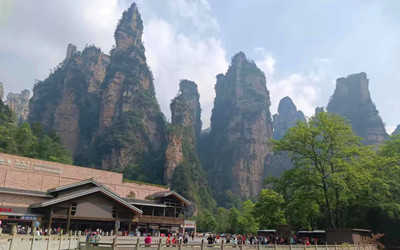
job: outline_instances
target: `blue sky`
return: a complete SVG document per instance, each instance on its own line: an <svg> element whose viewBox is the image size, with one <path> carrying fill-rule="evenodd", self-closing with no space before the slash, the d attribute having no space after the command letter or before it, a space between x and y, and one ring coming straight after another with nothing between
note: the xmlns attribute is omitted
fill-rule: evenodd
<svg viewBox="0 0 400 250"><path fill-rule="evenodd" d="M153 0L139 0L138 5L144 21L144 40L149 64L153 71L158 99L165 114L169 117L169 102L177 93L179 79L185 78L197 81L200 91L204 125L208 125L214 94L215 74L226 72L230 59L236 53L243 50L266 74L272 102L271 110L274 114L280 99L288 94L298 107L310 117L315 106L325 106L334 90L336 78L363 71L368 74L372 97L390 133L400 121L400 14L400 1L394 0L377 1L373 0L358 1L354 0L323 1L315 0L245 0L173 0L169 1ZM6 91L18 92L25 88L31 89L35 79L43 79L65 56L67 43L74 43L82 50L87 43L99 46L107 53L113 44L113 33L118 19L131 2L124 0L39 0L1 0L0 8L0 81L4 82Z"/></svg>

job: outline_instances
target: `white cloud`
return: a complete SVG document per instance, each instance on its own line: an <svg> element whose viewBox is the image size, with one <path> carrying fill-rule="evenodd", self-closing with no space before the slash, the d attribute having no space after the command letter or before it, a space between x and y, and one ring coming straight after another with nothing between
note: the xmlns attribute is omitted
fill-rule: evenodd
<svg viewBox="0 0 400 250"><path fill-rule="evenodd" d="M322 88L326 87L331 88L333 92L334 84L333 79L335 79L332 72L329 59L324 59L318 58L313 61L314 66L312 70L308 72L303 72L284 74L280 74L277 76L279 72L275 72L275 64L277 60L269 53L265 53L264 48L256 48L255 52L262 55L262 58L255 63L266 73L267 81L267 86L270 91L271 105L271 113L276 113L279 102L283 97L288 96L292 99L298 109L304 112L306 116L310 117L314 114L316 106L320 106L322 102L325 102L325 96L321 96Z"/></svg>
<svg viewBox="0 0 400 250"><path fill-rule="evenodd" d="M266 76L267 80L272 78L274 76L275 70L275 65L276 61L270 53L266 54L265 50L261 47L258 47L254 49L254 50L256 54L260 54L262 55L262 59L261 60L257 62L257 66L264 71L264 72Z"/></svg>
<svg viewBox="0 0 400 250"><path fill-rule="evenodd" d="M180 79L188 79L196 82L199 90L202 113L203 128L209 127L211 112L215 95L214 86L216 82L215 76L220 73L226 72L228 64L221 40L205 32L207 29L218 29L215 19L211 18L202 19L205 16L210 16L209 7L207 1L185 1L181 0L176 2L171 6L173 14L160 19L159 15L153 15L146 19L146 11L142 15L145 21L144 40L148 62L154 75L157 97L163 112L169 120L170 116L170 110L169 106L170 102L178 92ZM194 28L182 31L179 26L183 20L188 20Z"/></svg>
<svg viewBox="0 0 400 250"><path fill-rule="evenodd" d="M49 69L54 68L64 59L68 43L74 43L81 51L86 44L94 44L99 47L107 54L114 43L113 32L125 6L118 5L119 0L100 0L94 1L86 0L30 1L22 1L2 0L0 4L0 9L4 10L6 5L7 15L0 14L0 37L0 59L0 81L4 82L6 91L18 92L25 88L32 89L35 79L44 79L49 73Z"/></svg>
<svg viewBox="0 0 400 250"><path fill-rule="evenodd" d="M385 126L386 130L386 131L389 135L392 134L397 127L397 125L387 125Z"/></svg>

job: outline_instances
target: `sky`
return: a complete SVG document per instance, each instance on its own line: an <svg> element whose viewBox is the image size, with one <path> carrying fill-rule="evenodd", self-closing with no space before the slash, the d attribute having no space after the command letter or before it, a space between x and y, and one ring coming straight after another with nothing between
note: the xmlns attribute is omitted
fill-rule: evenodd
<svg viewBox="0 0 400 250"><path fill-rule="evenodd" d="M214 89L217 74L226 72L233 56L241 50L265 72L271 99L271 113L276 113L279 100L286 96L290 96L298 108L308 116L313 115L315 106L326 106L335 88L335 80L353 73L366 72L370 81L371 96L390 134L400 122L400 36L400 1L396 0L324 0L180 0L138 0L137 3L144 22L144 41L147 59L154 76L157 98L166 117L170 118L169 103L177 95L180 78L192 80L198 83L202 108L203 129L208 127L215 94ZM0 0L0 82L4 83L6 92L19 92L26 88L31 90L36 80L44 80L49 74L50 70L59 64L65 57L67 45L72 42L81 50L88 44L95 44L107 54L115 42L113 36L118 20L132 2L127 0Z"/></svg>

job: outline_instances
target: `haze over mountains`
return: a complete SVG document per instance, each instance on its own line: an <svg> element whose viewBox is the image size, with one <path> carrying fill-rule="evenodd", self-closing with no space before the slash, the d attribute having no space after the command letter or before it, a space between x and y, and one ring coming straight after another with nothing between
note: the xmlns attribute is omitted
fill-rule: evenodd
<svg viewBox="0 0 400 250"><path fill-rule="evenodd" d="M171 102L171 123L167 122L162 112L155 92L152 72L148 65L142 40L144 27L137 5L133 4L123 14L114 34L116 45L108 55L95 46L87 46L81 52L72 44L68 45L65 58L47 78L36 83L28 106L29 93L25 91L17 96L11 94L7 103L21 121L40 122L47 131L55 129L65 148L73 152L75 164L107 170L123 172L126 178L169 185L196 203L197 207L191 207L192 215L199 209L216 207L215 199L221 205L228 207L236 198L245 199L257 196L262 186L262 179L268 175L277 175L292 165L285 155L274 155L268 143L271 138L281 139L288 129L298 121L305 121L305 116L288 96L279 103L278 114L272 115L268 78L258 65L240 51L233 57L227 72L216 76L214 107L212 111L210 130L201 132L202 126L199 87L189 79L170 84L179 86L179 93ZM356 134L364 138L363 144L378 145L388 138L381 118L371 98L367 73L357 73L337 80L337 84L326 110L347 117Z"/></svg>

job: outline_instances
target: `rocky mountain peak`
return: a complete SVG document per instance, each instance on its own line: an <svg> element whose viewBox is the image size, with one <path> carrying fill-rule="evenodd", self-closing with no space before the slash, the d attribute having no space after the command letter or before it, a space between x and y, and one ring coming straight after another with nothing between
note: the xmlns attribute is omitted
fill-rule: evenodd
<svg viewBox="0 0 400 250"><path fill-rule="evenodd" d="M75 54L77 51L77 47L74 45L70 43L69 42L67 49L66 59L67 59L71 58L73 54Z"/></svg>
<svg viewBox="0 0 400 250"><path fill-rule="evenodd" d="M30 91L26 89L20 93L18 94L12 93L8 93L6 103L15 114L19 122L22 122L27 120L29 112L29 107Z"/></svg>
<svg viewBox="0 0 400 250"><path fill-rule="evenodd" d="M184 96L185 97L191 97L189 96L197 97L199 96L198 89L198 87L196 83L192 81L188 80L182 80L179 85L180 87L180 91Z"/></svg>
<svg viewBox="0 0 400 250"><path fill-rule="evenodd" d="M350 123L355 134L363 138L363 143L367 145L377 145L382 143L387 137L384 125L377 109L371 98L369 88L369 80L366 73L362 72L357 74L353 74L342 78L338 78L336 82L336 89L327 107L327 111L339 114L349 120Z"/></svg>
<svg viewBox="0 0 400 250"><path fill-rule="evenodd" d="M273 137L274 139L278 140L284 137L284 136L290 127L294 126L298 121L305 121L305 117L302 111L297 110L297 109L291 98L287 96L282 99L281 100L278 107L278 114L273 115L273 126L274 130Z"/></svg>
<svg viewBox="0 0 400 250"><path fill-rule="evenodd" d="M102 87L98 133L94 141L93 148L101 147L103 151L97 158L101 158L101 165L103 169L110 169L128 167L143 161L145 155L153 154L152 161L156 158L154 154L162 155L165 144L165 121L156 98L151 70L147 64L142 41L143 24L138 10L135 4L132 4L129 9L124 12L115 32L116 48L111 51L111 60ZM141 164L143 171L152 174L158 183L162 183L162 169L155 171L150 170L145 164ZM103 142L106 137L107 143ZM99 152L98 148L94 150ZM160 159L164 158L156 156Z"/></svg>
<svg viewBox="0 0 400 250"><path fill-rule="evenodd" d="M198 207L215 207L215 202L211 195L211 191L204 173L200 162L197 158L197 142L199 138L202 123L200 119L201 111L197 86L194 82L187 80L181 80L179 94L172 101L170 106L172 117L166 137L167 147L165 151L165 162L164 179L165 183L194 202L187 211L190 216L196 213Z"/></svg>
<svg viewBox="0 0 400 250"><path fill-rule="evenodd" d="M270 105L269 92L267 88L265 75L254 62L248 60L243 52L239 52L232 59L231 65L225 75L221 74L217 76L216 95L211 120L211 128L209 148L213 152L208 154L208 158L212 158L212 162L207 164L210 178L210 184L215 191L217 199L221 202L226 202L226 192L229 190L243 198L249 198L257 195L261 188L265 165L268 163L271 150L267 144L272 135L272 123L269 109Z"/></svg>
<svg viewBox="0 0 400 250"><path fill-rule="evenodd" d="M337 81L335 92L334 94L337 98L341 96L346 96L350 94L353 95L353 98L362 100L363 101L370 101L371 97L370 98L369 85L369 79L367 79L367 74L364 72L363 72L356 74L352 74L346 77L338 78Z"/></svg>
<svg viewBox="0 0 400 250"><path fill-rule="evenodd" d="M194 130L194 139L198 138L200 133L202 124L200 116L201 110L200 106L198 89L196 84L192 81L186 80L182 80L180 83L180 94L172 101L170 106L172 115L171 120L173 125L180 125L186 127L192 127Z"/></svg>
<svg viewBox="0 0 400 250"><path fill-rule="evenodd" d="M139 12L137 7L134 2L130 7L130 8L125 11L124 12L119 22L114 35L116 41L116 45L117 49L126 50L132 46L139 47L144 49L142 42L143 27L143 23Z"/></svg>
<svg viewBox="0 0 400 250"><path fill-rule="evenodd" d="M281 114L289 113L295 111L297 111L297 109L295 105L290 97L286 96L287 97L282 98L279 103L278 108L278 113Z"/></svg>
<svg viewBox="0 0 400 250"><path fill-rule="evenodd" d="M238 65L242 63L243 61L247 61L247 60L246 56L244 52L239 52L233 56L232 59L232 65Z"/></svg>

